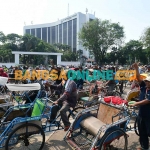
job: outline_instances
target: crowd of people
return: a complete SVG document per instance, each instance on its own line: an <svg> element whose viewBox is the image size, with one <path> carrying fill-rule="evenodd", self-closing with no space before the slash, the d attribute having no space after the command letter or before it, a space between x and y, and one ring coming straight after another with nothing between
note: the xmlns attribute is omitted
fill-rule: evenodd
<svg viewBox="0 0 150 150"><path fill-rule="evenodd" d="M131 66L118 66L106 65L100 66L96 65L92 66L83 66L85 67L78 66L78 67L70 65L71 66L55 66L53 65L46 67L42 64L33 68L34 67L26 66L10 66L12 67L8 68L5 66L1 66L0 69L0 76L4 77L13 78L14 78L15 69L16 70L22 70L22 75L23 73L24 75L27 70L31 71L34 70L46 70L50 71L54 69L58 71L58 75L60 74L62 69L67 70L71 69L76 70L80 70L80 71L89 69L88 70L92 73L94 69L95 70L101 70L99 71L106 70L113 70L113 75L115 75L116 71L121 70L136 70L136 82L138 82L138 86L140 91L139 101L133 104L133 106L139 106L138 123L138 129L139 131L141 148L139 148L139 150L143 149L147 150L149 147L149 142L148 138L150 134L150 128L149 130L150 124L150 116L149 118L150 110L150 75L149 77L150 69L150 65L140 65L140 63L136 63ZM64 130L67 131L70 125L70 123L66 115L66 111L71 107L75 107L77 100L76 102L77 96L77 89L82 89L85 82L89 83L88 81L84 80L82 78L74 81L70 79L69 78L66 82L62 79L57 79L52 86L52 84L50 84L46 83L47 87L47 88L51 88L52 91L53 89L58 96L58 99L53 103L61 106L60 113L65 127ZM108 90L113 90L115 84L118 82L122 83L122 81L115 81L114 79L106 82L106 84L111 88ZM140 74L144 74L145 73L147 74L147 78L143 80L140 78ZM56 113L52 112L51 122L55 118L56 114ZM54 111L58 111L58 107L55 108ZM62 90L64 86L64 91L62 91ZM122 92L121 89L120 87L120 92Z"/></svg>

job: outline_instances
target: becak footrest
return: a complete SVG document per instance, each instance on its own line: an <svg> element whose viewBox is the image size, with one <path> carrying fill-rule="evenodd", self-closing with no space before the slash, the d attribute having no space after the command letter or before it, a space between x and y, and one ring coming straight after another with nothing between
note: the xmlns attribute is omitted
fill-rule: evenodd
<svg viewBox="0 0 150 150"><path fill-rule="evenodd" d="M67 139L66 140L66 141L71 148L75 150L81 150L74 141L73 141L69 138Z"/></svg>

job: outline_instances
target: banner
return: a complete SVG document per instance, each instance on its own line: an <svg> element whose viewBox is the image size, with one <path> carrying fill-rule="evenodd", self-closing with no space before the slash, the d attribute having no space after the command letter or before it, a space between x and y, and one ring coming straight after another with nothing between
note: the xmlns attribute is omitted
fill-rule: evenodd
<svg viewBox="0 0 150 150"><path fill-rule="evenodd" d="M24 76L21 70L15 70L15 80L27 80L25 79L34 80L39 80L41 79L46 80L50 79L53 80L62 79L62 78L66 80L67 80L66 72L63 70L61 72L59 76L58 75L58 71L54 69L49 72L48 70L31 70L33 71L26 70Z"/></svg>
<svg viewBox="0 0 150 150"><path fill-rule="evenodd" d="M115 75L115 80L135 80L136 78L136 71L134 70L118 70Z"/></svg>
<svg viewBox="0 0 150 150"><path fill-rule="evenodd" d="M71 78L77 80L81 79L89 81L96 80L113 80L113 70L102 70L104 71L97 70L93 70L93 71L91 74L89 70L84 71L76 70L78 71L71 70L65 71L67 70L61 70L61 72L56 71L58 70L53 69L49 72L48 70L35 70L29 71L31 70L26 70L24 76L21 70L15 70L15 80L27 80L25 79L34 80L41 80L39 79L48 80L48 79L55 80L59 80L63 79L68 80L66 79Z"/></svg>

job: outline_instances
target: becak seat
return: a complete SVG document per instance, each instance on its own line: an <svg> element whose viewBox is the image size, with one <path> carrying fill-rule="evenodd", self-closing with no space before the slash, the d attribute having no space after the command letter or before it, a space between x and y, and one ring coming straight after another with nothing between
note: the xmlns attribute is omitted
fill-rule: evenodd
<svg viewBox="0 0 150 150"><path fill-rule="evenodd" d="M80 125L87 131L91 134L95 136L96 136L99 130L99 129L104 127L104 129L106 125L111 124L116 121L119 120L119 116L118 116L113 119L113 115L114 116L120 112L120 109L113 107L108 104L104 103L100 103L99 109L97 115L97 117L91 116L81 121ZM105 134L102 132L99 137L100 138Z"/></svg>

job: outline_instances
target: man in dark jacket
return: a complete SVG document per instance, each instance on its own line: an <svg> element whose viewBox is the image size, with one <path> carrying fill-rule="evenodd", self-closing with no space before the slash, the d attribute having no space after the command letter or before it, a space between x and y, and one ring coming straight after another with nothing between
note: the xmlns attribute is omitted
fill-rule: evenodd
<svg viewBox="0 0 150 150"><path fill-rule="evenodd" d="M136 73L136 77L140 85L140 91L139 102L135 102L135 103L131 105L134 106L139 106L138 122L138 126L140 141L141 148L136 149L139 150L148 150L149 148L149 144L150 128L150 76L149 76L144 80L141 79L140 76L138 68L138 64L136 63L134 64L133 65L134 69L135 67Z"/></svg>
<svg viewBox="0 0 150 150"><path fill-rule="evenodd" d="M69 129L70 125L70 123L68 117L66 113L69 109L70 107L74 108L76 106L77 100L77 86L75 82L71 79L68 79L64 84L64 82L63 80L61 84L57 86L56 84L57 89L58 88L65 84L65 90L63 94L59 99L54 102L55 106L57 103L60 107L61 105L60 113L62 120L64 124L64 131L67 131ZM56 116L52 111L51 119L55 119L54 117Z"/></svg>

